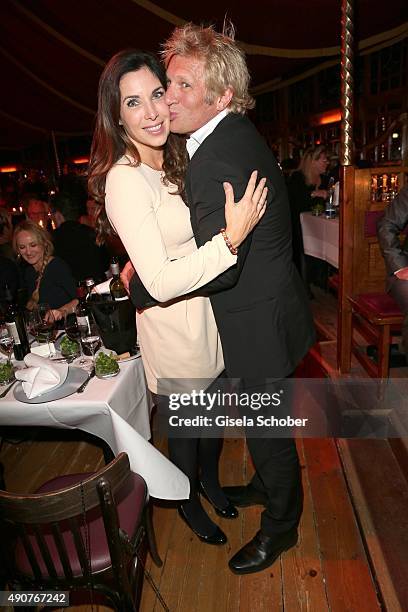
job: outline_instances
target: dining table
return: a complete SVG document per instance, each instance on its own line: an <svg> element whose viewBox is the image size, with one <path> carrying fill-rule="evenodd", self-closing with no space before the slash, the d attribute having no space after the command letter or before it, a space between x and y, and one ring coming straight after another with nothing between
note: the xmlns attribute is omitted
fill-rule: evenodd
<svg viewBox="0 0 408 612"><path fill-rule="evenodd" d="M324 214L318 215L308 211L300 214L300 219L302 231L304 253L308 255L325 261L337 269L339 266L339 221L338 217L332 218L326 218Z"/></svg>
<svg viewBox="0 0 408 612"><path fill-rule="evenodd" d="M101 379L95 377L91 378L83 393L75 392L63 398L35 403L27 403L15 398L15 391L21 383L14 385L0 401L0 426L47 427L65 429L78 429L91 434L105 441L115 455L121 452L127 452L132 471L139 474L145 479L149 493L153 497L168 500L176 500L189 498L189 481L185 475L149 442L151 436L150 419L152 400L146 384L142 360L139 356L120 364L119 374L113 378ZM21 362L16 367L23 367L25 363ZM79 367L71 363L70 368Z"/></svg>

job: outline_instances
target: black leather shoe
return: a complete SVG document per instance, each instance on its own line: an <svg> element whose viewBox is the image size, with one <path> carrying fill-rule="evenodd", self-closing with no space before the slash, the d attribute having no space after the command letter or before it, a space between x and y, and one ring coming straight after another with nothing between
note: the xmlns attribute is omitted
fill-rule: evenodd
<svg viewBox="0 0 408 612"><path fill-rule="evenodd" d="M208 544L217 545L222 545L227 542L227 538L223 531L219 527L215 525L216 529L214 534L210 535L203 535L197 532L192 526L186 516L182 507L180 505L178 508L178 512L181 518L199 539L203 542Z"/></svg>
<svg viewBox="0 0 408 612"><path fill-rule="evenodd" d="M230 486L222 487L222 490L232 504L239 507L246 507L254 505L266 505L268 500L267 496L263 493L256 490L250 485L245 486Z"/></svg>
<svg viewBox="0 0 408 612"><path fill-rule="evenodd" d="M214 503L210 498L206 492L204 488L203 484L200 480L200 489L202 494L209 502L214 508L217 515L223 518L229 519L233 519L238 517L238 512L236 508L229 502L225 508L221 508Z"/></svg>
<svg viewBox="0 0 408 612"><path fill-rule="evenodd" d="M260 531L256 534L254 538L250 541L230 559L229 564L230 569L236 574L247 574L260 571L272 565L277 558L285 551L293 547L297 543L298 537L297 529L294 528L278 536L272 537L268 537Z"/></svg>

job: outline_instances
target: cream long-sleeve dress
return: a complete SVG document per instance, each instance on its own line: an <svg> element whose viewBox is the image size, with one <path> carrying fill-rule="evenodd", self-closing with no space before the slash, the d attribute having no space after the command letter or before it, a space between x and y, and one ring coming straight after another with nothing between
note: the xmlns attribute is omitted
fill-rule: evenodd
<svg viewBox="0 0 408 612"><path fill-rule="evenodd" d="M236 263L236 257L230 253L221 235L216 236L202 247L197 249L190 222L189 210L180 197L170 193L176 188L163 185L161 172L143 164L136 167L130 166L127 158L122 158L108 173L106 181L106 210L109 219L119 235L136 270L149 293L163 304L147 309L136 315L139 342L149 389L153 392L163 394L185 392L197 387L191 383L191 379L205 379L209 382L220 374L224 368L222 349L213 313L209 299L201 296L173 299L201 287Z"/></svg>

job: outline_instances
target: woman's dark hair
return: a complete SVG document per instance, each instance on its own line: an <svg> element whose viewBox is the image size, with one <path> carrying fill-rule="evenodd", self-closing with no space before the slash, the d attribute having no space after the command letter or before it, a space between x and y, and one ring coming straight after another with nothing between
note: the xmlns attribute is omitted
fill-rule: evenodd
<svg viewBox="0 0 408 612"><path fill-rule="evenodd" d="M154 55L135 49L126 49L113 56L106 66L100 78L98 90L98 108L91 150L88 179L88 188L90 196L100 205L96 228L100 244L104 240L104 236L114 233L107 219L104 203L106 175L114 164L126 153L139 165L140 157L137 148L127 135L123 126L119 126L120 112L120 80L125 74L145 68L151 71L159 80L163 87L167 89L167 80L164 67ZM173 183L178 187L177 194L184 195L184 176L187 163L187 155L185 149L185 139L178 136L170 135L164 149L164 160L163 167L166 183Z"/></svg>

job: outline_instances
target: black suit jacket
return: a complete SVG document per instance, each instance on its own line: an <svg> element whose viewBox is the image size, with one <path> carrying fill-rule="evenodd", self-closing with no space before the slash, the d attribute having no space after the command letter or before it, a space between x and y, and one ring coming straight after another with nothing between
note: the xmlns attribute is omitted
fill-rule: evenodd
<svg viewBox="0 0 408 612"><path fill-rule="evenodd" d="M303 284L292 262L290 210L283 176L272 153L254 126L246 117L229 113L204 141L191 159L186 176L186 190L192 226L198 247L202 246L225 226L223 181L228 181L233 185L236 202L242 197L252 170L259 170L259 178L268 177L268 203L264 217L239 248L238 263L203 288L210 296L222 343L227 374L231 377L257 378L262 377L282 378L293 371L315 340L313 322Z"/></svg>
<svg viewBox="0 0 408 612"><path fill-rule="evenodd" d="M53 238L55 250L55 254L62 258L69 266L76 281L81 281L88 277L92 277L97 283L105 280L105 276L104 272L109 266L109 257L105 247L98 247L96 244L96 235L93 229L76 221L65 221L53 233Z"/></svg>

